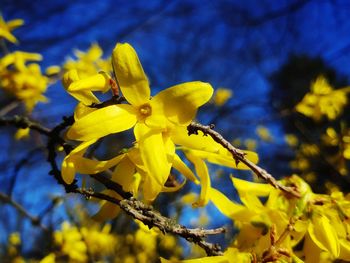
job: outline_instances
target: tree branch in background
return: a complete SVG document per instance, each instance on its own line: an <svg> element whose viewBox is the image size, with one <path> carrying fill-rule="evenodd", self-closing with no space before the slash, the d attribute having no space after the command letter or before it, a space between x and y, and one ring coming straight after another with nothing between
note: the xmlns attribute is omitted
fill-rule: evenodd
<svg viewBox="0 0 350 263"><path fill-rule="evenodd" d="M15 201L9 196L3 193L0 193L0 201L7 203L14 207L18 212L30 220L33 225L38 226L45 231L49 231L48 230L46 226L42 225L40 218L32 215L28 212L26 211L24 207Z"/></svg>

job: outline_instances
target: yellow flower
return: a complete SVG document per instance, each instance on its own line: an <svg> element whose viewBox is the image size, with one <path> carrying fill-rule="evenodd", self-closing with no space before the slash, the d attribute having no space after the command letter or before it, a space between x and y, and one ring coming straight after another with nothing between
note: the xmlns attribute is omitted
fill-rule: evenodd
<svg viewBox="0 0 350 263"><path fill-rule="evenodd" d="M322 116L326 116L329 120L333 120L337 118L342 112L344 107L347 103L347 96L348 88L338 89L340 90L334 90L330 85L324 76L320 75L313 84L312 82L311 88L311 92L307 93L304 97L301 102L296 105L296 111L308 117L310 117L317 121L321 120Z"/></svg>
<svg viewBox="0 0 350 263"><path fill-rule="evenodd" d="M134 49L128 44L118 44L113 52L113 66L121 91L130 105L122 104L109 106L93 111L78 119L67 132L67 138L75 140L88 141L100 138L110 134L127 130L135 126L134 131L140 154L145 169L149 175L146 179L150 180L148 197L153 200L162 188L169 175L175 152L175 147L169 136L171 130L177 126L186 126L192 121L199 107L208 101L213 93L213 89L209 84L197 81L180 84L162 91L151 99L148 80L144 72ZM108 78L102 78L98 76L93 76L97 89L104 88L109 82ZM74 91L82 91L91 88L87 88L85 84L79 85ZM75 85L78 81L73 80L69 85Z"/></svg>
<svg viewBox="0 0 350 263"><path fill-rule="evenodd" d="M257 135L264 141L269 142L271 142L273 140L272 136L270 132L266 127L262 126L258 126L256 130Z"/></svg>
<svg viewBox="0 0 350 263"><path fill-rule="evenodd" d="M82 78L78 75L78 70L72 69L64 74L63 77L62 82L67 92L72 96L78 100L84 105L88 106L94 103L100 103L99 99L94 95L92 91L96 91L107 92L110 87L110 77L106 73L102 72L88 77Z"/></svg>
<svg viewBox="0 0 350 263"><path fill-rule="evenodd" d="M10 42L15 43L17 43L17 39L12 35L11 31L24 24L24 21L21 19L16 19L5 22L5 21L1 14L0 15L0 37L4 38Z"/></svg>
<svg viewBox="0 0 350 263"><path fill-rule="evenodd" d="M69 59L63 66L64 71L76 70L80 77L84 79L100 71L111 72L112 68L110 63L110 59L105 60L102 58L103 52L100 46L96 43L93 43L87 52L84 52L77 50L74 53L78 60Z"/></svg>
<svg viewBox="0 0 350 263"><path fill-rule="evenodd" d="M16 51L7 55L0 59L0 86L6 91L17 97L19 100L23 101L27 111L30 113L38 102L46 102L47 98L43 94L46 90L49 83L49 79L41 73L40 65L36 63L25 64L29 61L40 61L42 58L40 54Z"/></svg>
<svg viewBox="0 0 350 263"><path fill-rule="evenodd" d="M293 134L286 134L284 138L286 142L289 146L294 147L298 145L298 138Z"/></svg>
<svg viewBox="0 0 350 263"><path fill-rule="evenodd" d="M231 98L233 93L232 92L230 89L224 88L218 88L214 94L213 101L216 106L222 106Z"/></svg>

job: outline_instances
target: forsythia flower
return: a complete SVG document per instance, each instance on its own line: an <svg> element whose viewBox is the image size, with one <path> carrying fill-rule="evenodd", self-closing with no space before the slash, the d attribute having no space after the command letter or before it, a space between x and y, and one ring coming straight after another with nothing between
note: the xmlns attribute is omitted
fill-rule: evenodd
<svg viewBox="0 0 350 263"><path fill-rule="evenodd" d="M96 228L89 228L83 227L79 229L79 228L72 226L67 222L62 223L62 229L54 233L54 240L57 246L59 247L60 253L56 255L57 260L61 256L66 256L69 258L69 262L88 262L88 253L95 258L101 258L104 256L112 254L114 249L116 245L116 238L110 234L110 226L106 225L100 230ZM49 255L49 258L44 258L47 260L55 258L51 255Z"/></svg>
<svg viewBox="0 0 350 263"><path fill-rule="evenodd" d="M258 260L263 260L267 257L284 260L288 259L296 261L305 260L305 262L332 262L336 259L350 260L350 248L348 244L349 224L348 220L350 211L350 200L339 192L335 192L330 195L324 195L314 194L306 183L296 176L285 179L282 183L296 186L301 195L300 199L284 196L283 193L269 185L253 183L238 179L232 178L234 184L238 192L242 205L231 201L216 189L211 189L211 200L221 212L232 219L240 231L233 245L239 252L254 253ZM268 199L263 203L259 197L264 197Z"/></svg>
<svg viewBox="0 0 350 263"><path fill-rule="evenodd" d="M74 53L77 58L77 60L70 59L66 61L66 62L63 66L64 71L67 72L73 69L76 70L80 77L83 79L95 74L97 71L111 72L112 70L110 59L106 59L106 60L102 58L103 52L100 46L96 43L93 43L89 49L86 53L78 50L77 49Z"/></svg>
<svg viewBox="0 0 350 263"><path fill-rule="evenodd" d="M286 142L289 146L294 147L298 145L298 138L293 134L286 134L284 138Z"/></svg>
<svg viewBox="0 0 350 263"><path fill-rule="evenodd" d="M17 39L12 35L11 31L24 24L24 21L21 19L16 19L5 22L5 21L1 14L0 15L0 37L4 38L10 42L15 43L17 43Z"/></svg>
<svg viewBox="0 0 350 263"><path fill-rule="evenodd" d="M0 85L3 89L16 97L23 102L28 112L31 112L34 106L39 102L46 102L47 98L43 94L46 90L49 83L49 79L41 73L40 65L36 63L31 63L27 64L28 61L40 61L42 58L40 54L17 51L6 55L0 59Z"/></svg>
<svg viewBox="0 0 350 263"><path fill-rule="evenodd" d="M214 94L213 101L216 106L222 106L231 98L233 93L232 92L230 89L224 88L218 88L215 92Z"/></svg>
<svg viewBox="0 0 350 263"><path fill-rule="evenodd" d="M256 130L257 135L264 141L269 142L271 142L273 140L272 136L270 132L266 127L262 126L258 126Z"/></svg>
<svg viewBox="0 0 350 263"><path fill-rule="evenodd" d="M319 76L316 81L312 83L311 88L311 92L307 93L302 100L297 106L296 104L296 110L300 113L304 115L312 118L317 121L321 120L322 116L326 116L329 120L333 120L337 118L342 112L344 107L347 103L347 94L345 89L334 90L323 76Z"/></svg>
<svg viewBox="0 0 350 263"><path fill-rule="evenodd" d="M171 138L176 126L187 126L194 117L198 108L210 99L213 89L209 84L197 81L174 86L162 91L151 99L149 83L135 51L129 44L118 44L113 52L113 66L121 91L129 104L121 104L104 107L85 114L74 123L67 133L69 139L84 141L96 140L109 134L120 132L134 127L134 132L143 165L148 176L146 181L147 199L153 200L162 189L169 175L171 167L175 158L175 145ZM80 80L76 77L68 77L63 81L69 92L85 92L93 86L97 90L105 91L111 80L101 74L90 77L90 81Z"/></svg>

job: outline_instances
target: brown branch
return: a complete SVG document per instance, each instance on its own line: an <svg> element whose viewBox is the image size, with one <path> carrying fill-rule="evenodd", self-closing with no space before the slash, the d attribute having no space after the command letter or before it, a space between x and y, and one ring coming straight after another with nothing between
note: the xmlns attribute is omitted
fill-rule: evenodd
<svg viewBox="0 0 350 263"><path fill-rule="evenodd" d="M93 190L89 190L78 188L73 191L83 195L88 198L93 197L111 202L118 205L121 209L134 218L142 222L150 228L156 227L165 234L170 233L184 238L189 241L198 245L205 250L208 256L222 255L221 247L217 244L212 244L202 239L209 235L213 235L223 233L225 232L225 228L211 229L207 230L200 228L190 229L182 225L178 224L171 219L163 216L152 208L152 206L147 205L140 201L133 198L119 200L108 195L101 193L94 192Z"/></svg>
<svg viewBox="0 0 350 263"><path fill-rule="evenodd" d="M37 226L46 231L48 231L48 228L41 223L40 218L32 215L28 212L26 211L24 207L15 201L9 196L5 194L0 192L0 201L10 204L13 207L21 214L27 218L31 221L32 225Z"/></svg>
<svg viewBox="0 0 350 263"><path fill-rule="evenodd" d="M287 194L297 198L299 198L300 194L297 189L280 184L275 178L264 169L257 165L252 162L245 157L245 153L241 150L234 147L231 143L224 139L222 135L214 130L213 131L214 125L204 125L197 123L192 122L187 128L189 135L194 134L198 134L198 131L202 131L205 136L209 135L218 143L228 150L232 155L237 164L240 162L244 164L254 172L257 176L273 186L277 189L281 190Z"/></svg>

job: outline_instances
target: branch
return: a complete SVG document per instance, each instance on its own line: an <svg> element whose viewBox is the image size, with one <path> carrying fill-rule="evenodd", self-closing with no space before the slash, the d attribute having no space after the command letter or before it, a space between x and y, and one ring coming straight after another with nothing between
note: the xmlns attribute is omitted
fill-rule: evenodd
<svg viewBox="0 0 350 263"><path fill-rule="evenodd" d="M281 184L270 174L265 170L252 162L245 157L245 153L241 150L236 148L229 142L220 134L213 129L215 125L208 125L208 126L193 122L187 127L189 135L194 134L198 134L198 131L202 131L205 136L209 135L218 143L228 150L232 155L237 164L240 162L244 163L248 167L260 178L264 180L276 188L281 190L286 193L294 197L299 198L301 194L293 187L285 186Z"/></svg>
<svg viewBox="0 0 350 263"><path fill-rule="evenodd" d="M9 196L5 194L0 192L0 200L5 203L7 203L14 207L14 208L18 210L19 213L26 217L31 221L32 225L38 226L43 229L43 230L48 231L47 227L46 227L41 223L40 218L32 215L28 212L26 211L24 207L15 201Z"/></svg>
<svg viewBox="0 0 350 263"><path fill-rule="evenodd" d="M222 255L221 247L217 244L212 244L205 241L202 239L210 235L220 234L225 232L225 228L221 228L205 230L201 228L191 229L176 223L173 220L163 216L152 208L152 206L147 205L140 201L133 198L119 200L108 195L101 193L94 192L93 190L89 190L78 188L74 192L84 195L88 198L93 197L111 202L117 205L129 215L142 222L150 228L156 227L165 234L170 233L184 238L188 241L196 244L205 250L208 256Z"/></svg>
<svg viewBox="0 0 350 263"><path fill-rule="evenodd" d="M7 126L11 125L16 127L19 128L29 128L38 132L44 135L49 136L50 134L50 129L47 128L36 122L30 120L29 118L22 116L15 115L14 117L1 117L0 120L0 126Z"/></svg>

